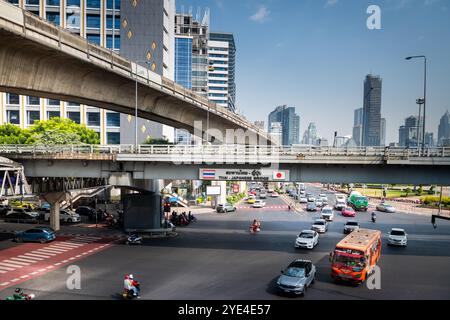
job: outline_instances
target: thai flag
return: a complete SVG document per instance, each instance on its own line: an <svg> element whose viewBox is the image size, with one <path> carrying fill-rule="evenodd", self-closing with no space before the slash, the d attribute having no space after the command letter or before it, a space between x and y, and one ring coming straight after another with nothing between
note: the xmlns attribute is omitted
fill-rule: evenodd
<svg viewBox="0 0 450 320"><path fill-rule="evenodd" d="M216 170L202 170L202 176L203 180L214 180L215 178Z"/></svg>

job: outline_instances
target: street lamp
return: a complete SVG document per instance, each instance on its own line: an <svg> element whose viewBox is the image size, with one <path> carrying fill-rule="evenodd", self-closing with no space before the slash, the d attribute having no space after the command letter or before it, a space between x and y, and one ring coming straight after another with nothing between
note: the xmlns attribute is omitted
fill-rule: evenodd
<svg viewBox="0 0 450 320"><path fill-rule="evenodd" d="M422 100L423 102L423 124L422 141L422 145L424 149L425 147L425 138L426 118L426 104L427 96L426 98L427 90L427 59L425 55L420 55L416 56L413 56L407 57L404 59L409 60L420 58L424 58L424 95ZM420 122L420 117L419 120Z"/></svg>
<svg viewBox="0 0 450 320"><path fill-rule="evenodd" d="M422 106L424 103L424 99L419 98L419 99L416 100L416 104L420 105L419 106L419 111L417 123L417 135L416 137L417 141L417 145L420 155L420 128L421 110Z"/></svg>
<svg viewBox="0 0 450 320"><path fill-rule="evenodd" d="M138 148L138 73L137 69L139 63L143 63L147 64L147 80L149 77L149 72L150 62L145 60L138 60L140 61L135 61L136 65L135 85L135 151L137 154Z"/></svg>

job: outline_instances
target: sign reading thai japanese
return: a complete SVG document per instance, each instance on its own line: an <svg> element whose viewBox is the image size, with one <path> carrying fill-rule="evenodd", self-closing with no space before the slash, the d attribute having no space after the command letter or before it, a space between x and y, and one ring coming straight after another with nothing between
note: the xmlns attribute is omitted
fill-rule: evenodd
<svg viewBox="0 0 450 320"><path fill-rule="evenodd" d="M211 169L199 169L199 180L225 181L289 181L289 171L287 170L258 169Z"/></svg>

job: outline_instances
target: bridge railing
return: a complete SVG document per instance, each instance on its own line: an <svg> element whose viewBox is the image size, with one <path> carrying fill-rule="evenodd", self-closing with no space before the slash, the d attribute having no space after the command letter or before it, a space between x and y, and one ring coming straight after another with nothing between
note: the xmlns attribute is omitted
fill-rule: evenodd
<svg viewBox="0 0 450 320"><path fill-rule="evenodd" d="M319 156L324 157L383 157L387 159L399 159L417 158L421 157L426 158L450 157L450 147L444 147L428 148L420 150L416 148L388 147L365 147L343 148L308 146L299 146L285 147L261 145L200 145L196 146L182 145L139 145L136 150L135 145L52 145L48 146L44 145L0 145L0 154L5 155L23 154L27 155L58 154L129 154L152 155L225 155L248 156L254 155L265 156L290 157L296 159Z"/></svg>

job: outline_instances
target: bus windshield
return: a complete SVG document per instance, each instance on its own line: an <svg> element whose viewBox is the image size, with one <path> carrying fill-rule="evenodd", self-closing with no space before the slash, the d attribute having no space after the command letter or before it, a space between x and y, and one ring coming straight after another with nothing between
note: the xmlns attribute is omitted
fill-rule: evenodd
<svg viewBox="0 0 450 320"><path fill-rule="evenodd" d="M366 263L364 256L354 255L345 254L337 252L336 252L334 256L334 262L335 264L339 264L350 267L355 267L364 268Z"/></svg>

